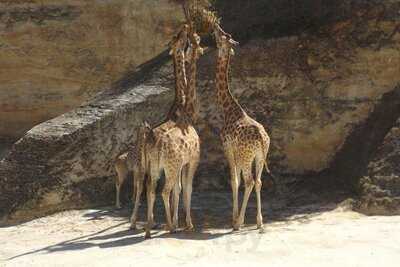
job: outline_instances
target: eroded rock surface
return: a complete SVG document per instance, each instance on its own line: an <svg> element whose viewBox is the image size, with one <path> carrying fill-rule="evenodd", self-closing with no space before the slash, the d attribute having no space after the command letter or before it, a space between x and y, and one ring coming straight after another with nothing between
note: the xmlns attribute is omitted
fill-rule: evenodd
<svg viewBox="0 0 400 267"><path fill-rule="evenodd" d="M368 166L368 174L361 179L361 189L362 197L356 208L367 214L379 215L389 215L400 214L400 132L400 121L398 121L385 138L382 144L371 161Z"/></svg>
<svg viewBox="0 0 400 267"><path fill-rule="evenodd" d="M150 1L146 0L88 1L65 0L16 0L0 2L0 137L19 138L34 125L55 117L78 106L98 92L108 87L123 76L127 70L149 60L164 50L169 39L175 32L183 17L181 10L177 5L167 0Z"/></svg>

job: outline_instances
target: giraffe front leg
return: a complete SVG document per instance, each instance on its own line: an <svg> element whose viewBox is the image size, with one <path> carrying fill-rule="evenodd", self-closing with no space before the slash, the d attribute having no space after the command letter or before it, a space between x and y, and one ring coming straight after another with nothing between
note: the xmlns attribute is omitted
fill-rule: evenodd
<svg viewBox="0 0 400 267"><path fill-rule="evenodd" d="M130 229L136 229L137 214L141 203L141 196L143 189L143 185L144 175L137 173L135 176L135 200L134 207L130 221L131 221Z"/></svg>
<svg viewBox="0 0 400 267"><path fill-rule="evenodd" d="M235 227L237 222L239 213L238 200L238 192L239 188L240 178L238 174L237 168L234 163L230 163L231 184L232 192L233 207L232 218L232 223L234 230L238 230L240 228Z"/></svg>
<svg viewBox="0 0 400 267"><path fill-rule="evenodd" d="M182 187L181 184L181 178L179 177L177 182L175 184L173 191L173 228L176 229L177 229L179 225L179 220L178 222L179 216L178 218L179 210L179 199Z"/></svg>
<svg viewBox="0 0 400 267"><path fill-rule="evenodd" d="M119 209L121 208L120 198L120 194L121 188L128 173L128 171L124 163L125 162L117 162L115 166L115 169L117 173L117 175L115 179L116 194L115 205L116 208Z"/></svg>
<svg viewBox="0 0 400 267"><path fill-rule="evenodd" d="M153 213L155 198L155 190L157 185L157 181L150 178L149 180L148 178L147 189L147 209L148 207L147 216L147 222L146 229L145 238L151 238L151 230L153 226L154 222L154 217Z"/></svg>
<svg viewBox="0 0 400 267"><path fill-rule="evenodd" d="M115 204L116 202L115 207L117 209L121 209L120 198L120 193L121 185L117 183L116 184L116 197Z"/></svg>

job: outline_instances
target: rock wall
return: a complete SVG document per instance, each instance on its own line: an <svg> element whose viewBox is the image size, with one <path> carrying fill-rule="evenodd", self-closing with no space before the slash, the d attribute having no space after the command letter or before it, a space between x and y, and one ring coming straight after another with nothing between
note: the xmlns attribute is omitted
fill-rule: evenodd
<svg viewBox="0 0 400 267"><path fill-rule="evenodd" d="M113 178L115 174L113 167L114 160L121 151L125 151L135 135L134 129L140 124L144 117L153 123L158 122L167 111L173 96L170 91L172 78L170 63L160 69L160 64L166 62L167 52L159 56L155 61L141 66L140 70L133 75L134 81L126 80L130 90L115 96L96 101L41 124L28 131L26 135L16 143L6 157L0 164L0 223L16 221L61 210L108 203L113 198L114 192ZM120 87L124 92L127 87ZM144 78L147 82L141 83Z"/></svg>
<svg viewBox="0 0 400 267"><path fill-rule="evenodd" d="M121 0L107 1L91 0L87 1L67 0L29 0L7 1L1 0L0 5L0 136L14 139L20 137L33 126L75 108L101 90L107 88L116 80L120 79L128 68L132 68L152 58L164 50L169 38L173 35L183 17L181 8L167 0Z"/></svg>
<svg viewBox="0 0 400 267"><path fill-rule="evenodd" d="M370 5L363 1L347 1L343 13L316 28L286 37L245 39L236 49L236 54L232 61L231 78L232 91L248 113L264 125L272 137L270 165L275 173L308 178L310 174L321 173L337 162L337 155L356 142L351 138L356 130L375 117L374 108L384 106L389 95L397 96L396 91L400 82L400 41L399 22L400 1L385 1L384 5ZM11 151L0 164L0 216L3 222L11 222L63 209L110 203L114 198L112 181L115 174L112 167L113 159L131 143L134 131L143 118L154 124L161 120L173 98L173 84L172 67L165 52L151 61L128 73L108 90L99 95L88 104L35 127L16 143ZM199 92L201 103L201 120L197 126L202 140L202 160L195 181L195 190L228 188L227 169L217 134L221 123L220 113L215 104L214 80L215 50L211 47L199 61ZM345 172L333 172L334 182L343 182L348 178ZM366 127L382 138L390 128ZM365 142L366 149L373 152L378 144ZM352 189L355 183L349 178L348 188ZM323 185L328 177L319 176L320 181ZM350 155L357 158L356 153Z"/></svg>
<svg viewBox="0 0 400 267"><path fill-rule="evenodd" d="M379 148L374 154L374 156L368 165L367 172L360 181L361 198L356 204L356 209L370 215L400 215L400 169L399 165L400 155L400 122L399 120L386 136ZM398 110L400 110L400 105L398 105Z"/></svg>
<svg viewBox="0 0 400 267"><path fill-rule="evenodd" d="M348 17L340 18L336 21L322 26L314 33L265 40L259 38L245 42L237 49L232 61L231 78L231 87L248 113L264 124L271 136L271 167L281 173L307 174L320 172L328 168L354 128L366 120L375 106L381 103L383 95L394 90L400 81L400 17L398 13L400 9L400 1L395 1L384 8L379 5L353 4L352 8L345 8ZM213 131L221 125L221 119L213 101L216 96L213 92L213 72L215 55L211 54L202 58L201 83L203 109ZM206 168L221 169L222 153L218 150L217 137L210 133L210 138L205 142L215 144L205 148L203 155L212 159ZM205 123L201 126L205 129L209 126Z"/></svg>

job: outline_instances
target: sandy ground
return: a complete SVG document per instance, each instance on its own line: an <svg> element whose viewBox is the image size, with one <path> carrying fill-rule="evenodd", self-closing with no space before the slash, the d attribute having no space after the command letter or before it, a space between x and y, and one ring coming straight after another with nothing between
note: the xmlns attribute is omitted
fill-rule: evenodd
<svg viewBox="0 0 400 267"><path fill-rule="evenodd" d="M253 225L248 225L238 232L232 232L226 224L214 223L222 226L208 228L206 221L201 222L204 227L193 232L179 232L171 235L160 229L153 230L153 238L145 240L143 230L129 231L127 218L129 210L115 211L111 208L91 210L67 211L15 226L0 228L0 266L187 266L279 266L319 266L363 266L399 266L400 258L400 216L386 217L369 217L331 205L321 212L309 212L315 208L305 207L298 208L296 213L281 219L272 219L265 224L267 232L260 234ZM218 215L225 217L229 215L229 210ZM230 217L222 219L228 224ZM162 215L157 215L156 219L161 219Z"/></svg>

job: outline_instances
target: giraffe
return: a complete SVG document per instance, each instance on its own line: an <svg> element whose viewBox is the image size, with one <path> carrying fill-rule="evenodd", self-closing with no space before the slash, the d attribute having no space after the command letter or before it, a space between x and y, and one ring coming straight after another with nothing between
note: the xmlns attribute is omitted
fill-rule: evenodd
<svg viewBox="0 0 400 267"><path fill-rule="evenodd" d="M190 116L187 110L186 99L187 83L185 71L185 48L187 44L187 37L189 29L188 25L185 25L170 45L170 53L174 59L174 64L176 84L176 94L175 101L168 114L167 120L152 129L147 137L145 146L146 154L146 173L148 174L147 185L147 205L148 209L147 213L146 238L151 238L151 229L154 223L153 212L155 196L155 189L162 170L164 170L165 176L165 183L162 193L167 224L167 231L174 232L178 226L178 212L179 196L181 189L181 179L184 186L184 201L186 212L186 229L192 229L193 227L190 216L190 206L191 184L193 176L197 168L200 155L200 144L199 137L191 122ZM170 195L173 190L173 222L171 218ZM185 127L182 129L182 122Z"/></svg>
<svg viewBox="0 0 400 267"><path fill-rule="evenodd" d="M262 125L250 117L243 109L230 91L228 81L228 74L230 61L231 57L234 53L233 46L239 44L233 40L230 35L224 32L218 24L215 24L213 32L216 40L218 51L216 73L216 86L218 107L222 108L224 120L224 124L220 133L220 137L222 141L224 152L229 164L230 170L233 205L232 223L234 230L238 230L244 222L245 213L249 197L254 187L257 199L257 228L263 233L263 219L261 209L261 189L262 185L261 176L264 165L268 173L270 173L267 165L267 158L270 142L270 138ZM245 190L242 205L239 214L238 199L238 191L242 176L245 184ZM255 164L255 178L253 178L252 169L253 161Z"/></svg>
<svg viewBox="0 0 400 267"><path fill-rule="evenodd" d="M173 47L182 47L186 45L188 26L184 25L177 35L175 35L169 44L171 48L169 54L173 55L175 82L175 99L167 115L167 121L172 120L179 121L181 127L187 126L188 122L185 116L181 116L183 111L178 109L179 106L184 106L185 100L184 92L187 86L187 82L184 63L184 56L183 52L179 52L175 53ZM128 151L118 156L114 164L117 174L115 182L116 186L116 208L120 208L120 190L122 185L128 174L128 172L133 170L133 168L137 162L137 148L135 145ZM130 225L133 229L134 224ZM133 193L135 195L135 189ZM183 51L183 49L179 51Z"/></svg>
<svg viewBox="0 0 400 267"><path fill-rule="evenodd" d="M199 35L192 30L189 36L189 45L186 54L185 58L189 65L188 70L189 68L188 75L188 84L185 91L185 97L186 102L185 103L188 116L192 119L192 123L196 123L199 115L199 106L198 102L196 86L197 68L197 62L200 56L203 55L203 49L200 45L201 39Z"/></svg>
<svg viewBox="0 0 400 267"><path fill-rule="evenodd" d="M144 172L145 166L144 149L145 141L150 129L151 129L148 123L145 121L143 121L137 132L137 137L134 145L128 149L128 151L118 156L115 161L114 165L117 175L115 180L116 190L116 208L121 208L120 201L120 191L123 184L127 177L129 171L133 171L134 180L133 184L134 186L133 195L132 199L135 200L135 209L137 213L136 205L140 204L137 198L136 194L140 196L142 189L139 185L142 185L144 180Z"/></svg>
<svg viewBox="0 0 400 267"><path fill-rule="evenodd" d="M201 38L191 29L189 36L189 45L185 55L185 58L189 65L189 77L187 86L184 91L185 93L185 113L189 118L192 124L196 123L199 115L199 107L198 103L196 86L197 70L197 62L199 58L203 53L203 50L200 45ZM193 154L192 161L183 167L182 174L183 200L186 218L186 230L192 230L193 226L191 218L191 199L193 178L198 166L200 155L199 150L200 144L199 140L196 140L195 144L197 144Z"/></svg>
<svg viewBox="0 0 400 267"><path fill-rule="evenodd" d="M187 127L189 123L186 114L181 114L185 111L180 107L185 107L186 98L184 93L185 93L188 83L187 83L185 63L185 56L184 49L187 43L187 36L189 28L185 23L184 25L177 35L173 37L173 38L169 44L170 48L169 55L172 55L173 59L174 74L175 80L175 98L173 104L168 112L166 121L170 120L179 122L179 125L183 128Z"/></svg>

